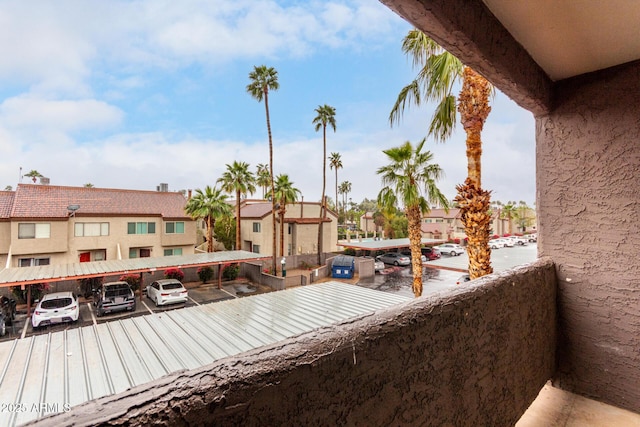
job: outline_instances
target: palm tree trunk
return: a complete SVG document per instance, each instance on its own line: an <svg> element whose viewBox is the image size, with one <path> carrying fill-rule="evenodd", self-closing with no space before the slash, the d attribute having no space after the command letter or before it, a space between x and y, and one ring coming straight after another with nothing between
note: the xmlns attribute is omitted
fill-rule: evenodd
<svg viewBox="0 0 640 427"><path fill-rule="evenodd" d="M280 256L284 258L284 217L286 210L285 212L284 203L286 202L283 200L285 199L281 200L281 207L279 211L280 217Z"/></svg>
<svg viewBox="0 0 640 427"><path fill-rule="evenodd" d="M322 265L323 241L323 226L325 214L325 202L326 180L326 123L323 127L323 172L322 191L320 211L320 220L318 230L318 265Z"/></svg>
<svg viewBox="0 0 640 427"><path fill-rule="evenodd" d="M411 254L411 260L413 276L412 286L415 297L419 297L422 295L423 287L422 279L421 244L422 237L421 234L421 214L419 206L412 206L407 209L408 230Z"/></svg>
<svg viewBox="0 0 640 427"><path fill-rule="evenodd" d="M269 160L270 176L271 186L272 218L272 269L274 273L277 271L276 256L276 220L275 197L275 190L273 170L273 151L272 134L270 124L270 120L268 104L268 91L265 87L264 98L265 102L266 118L268 132L269 146Z"/></svg>
<svg viewBox="0 0 640 427"><path fill-rule="evenodd" d="M464 68L463 75L463 85L458 100L458 110L460 114L462 124L467 136L466 140L468 168L468 176L464 184L457 186L458 194L455 199L460 205L462 220L468 240L469 270L470 278L474 279L493 272L490 260L491 251L488 245L491 230L490 201L490 193L481 189L481 156L482 150L481 133L485 122L491 110L489 103L489 96L491 92L491 86L488 81L468 67Z"/></svg>
<svg viewBox="0 0 640 427"><path fill-rule="evenodd" d="M241 250L241 228L240 205L240 192L238 189L236 192L236 246L235 250Z"/></svg>
<svg viewBox="0 0 640 427"><path fill-rule="evenodd" d="M213 227L212 220L211 216L207 216L207 252L213 252L213 245L212 241L213 237Z"/></svg>
<svg viewBox="0 0 640 427"><path fill-rule="evenodd" d="M493 272L491 265L491 250L488 244L490 238L491 226L491 218L488 214L490 203L490 192L481 189L475 186L471 179L467 178L464 185L458 185L456 188L458 193L455 199L459 206L461 214L461 220L465 228L468 240L467 252L469 256L469 273L471 280Z"/></svg>

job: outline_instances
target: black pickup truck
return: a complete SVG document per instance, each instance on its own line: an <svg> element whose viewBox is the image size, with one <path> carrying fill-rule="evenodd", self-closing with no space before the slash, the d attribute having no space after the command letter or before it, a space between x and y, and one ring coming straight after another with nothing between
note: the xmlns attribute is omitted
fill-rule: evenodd
<svg viewBox="0 0 640 427"><path fill-rule="evenodd" d="M134 293L129 284L122 281L120 282L114 282L106 283L94 291L94 295L93 302L96 307L97 315L101 316L107 313L126 310L135 311L136 307L136 302Z"/></svg>

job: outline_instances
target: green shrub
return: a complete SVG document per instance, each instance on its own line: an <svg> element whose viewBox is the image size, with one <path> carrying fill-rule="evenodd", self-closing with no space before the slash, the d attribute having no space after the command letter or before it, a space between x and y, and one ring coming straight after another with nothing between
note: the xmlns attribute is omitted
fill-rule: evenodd
<svg viewBox="0 0 640 427"><path fill-rule="evenodd" d="M210 266L203 266L199 268L198 267L197 274L199 278L203 284L212 279L214 272L213 268Z"/></svg>
<svg viewBox="0 0 640 427"><path fill-rule="evenodd" d="M355 256L356 252L357 251L353 248L347 248L344 250L344 254L347 255Z"/></svg>
<svg viewBox="0 0 640 427"><path fill-rule="evenodd" d="M11 291L18 300L23 303L27 303L28 290L31 286L31 302L32 304L37 300L41 299L45 292L49 290L50 288L48 283L36 283L38 284L25 285L23 290L20 286L15 286L11 287Z"/></svg>
<svg viewBox="0 0 640 427"><path fill-rule="evenodd" d="M239 265L237 264L230 264L226 265L225 266L222 274L224 278L229 280L233 280L237 278L239 273Z"/></svg>

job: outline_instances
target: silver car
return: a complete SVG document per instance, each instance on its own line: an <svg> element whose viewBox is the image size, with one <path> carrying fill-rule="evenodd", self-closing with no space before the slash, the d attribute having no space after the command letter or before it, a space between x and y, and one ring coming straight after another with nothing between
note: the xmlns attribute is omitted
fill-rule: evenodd
<svg viewBox="0 0 640 427"><path fill-rule="evenodd" d="M148 286L146 291L147 297L154 301L155 305L157 306L176 303L183 303L188 301L188 292L181 282L175 279L162 279L153 282L152 284Z"/></svg>
<svg viewBox="0 0 640 427"><path fill-rule="evenodd" d="M390 252L377 256L376 259L383 262L383 263L388 264L399 266L407 266L411 264L410 258L409 257L398 252Z"/></svg>
<svg viewBox="0 0 640 427"><path fill-rule="evenodd" d="M461 246L457 244L450 243L446 243L433 247L436 249L438 249L441 254L445 254L453 256L457 256L462 254L465 253L465 249Z"/></svg>

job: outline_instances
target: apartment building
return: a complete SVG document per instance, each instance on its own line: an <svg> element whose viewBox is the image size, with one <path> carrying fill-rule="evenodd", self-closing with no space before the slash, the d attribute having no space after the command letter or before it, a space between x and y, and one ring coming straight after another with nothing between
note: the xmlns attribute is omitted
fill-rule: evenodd
<svg viewBox="0 0 640 427"><path fill-rule="evenodd" d="M0 191L0 267L18 267L133 258L193 254L196 241L196 223L183 211L187 200L182 193L161 191L147 191L24 184L18 184L16 191Z"/></svg>
<svg viewBox="0 0 640 427"><path fill-rule="evenodd" d="M316 202L298 202L287 205L284 220L284 247L285 255L293 255L317 253L318 233L318 226L320 222L320 204ZM271 202L260 200L243 200L241 208L241 233L242 245L240 249L262 254L271 255L273 243L272 220L272 207ZM323 252L332 252L337 250L337 214L331 210L327 210L323 228ZM276 211L276 241L277 255L280 255L280 217Z"/></svg>

